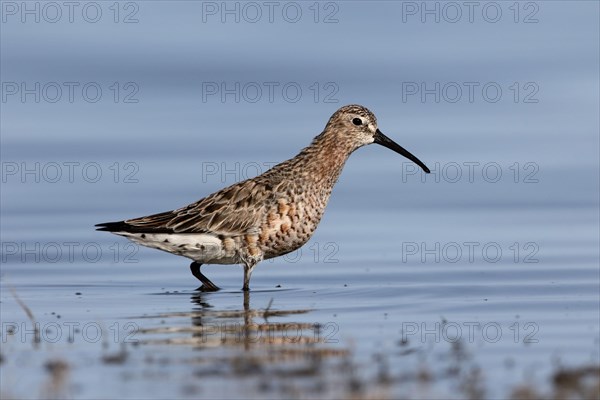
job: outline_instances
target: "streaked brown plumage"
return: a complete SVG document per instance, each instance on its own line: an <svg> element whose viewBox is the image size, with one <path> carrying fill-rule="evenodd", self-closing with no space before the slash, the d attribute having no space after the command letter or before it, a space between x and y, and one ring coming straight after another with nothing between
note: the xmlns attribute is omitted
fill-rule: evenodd
<svg viewBox="0 0 600 400"><path fill-rule="evenodd" d="M124 236L137 243L187 257L194 261L190 267L193 273L203 284L201 290L219 289L199 271L202 264L244 264L244 289L248 290L251 273L256 264L262 260L284 255L299 248L309 240L321 219L333 188L349 155L358 148L374 142L389 148L411 159L428 172L427 167L411 154L378 131L376 117L367 108L357 105L349 105L341 108L332 115L323 132L295 157L279 164L259 176L232 185L180 209L128 220L97 225L99 230L108 231Z"/></svg>

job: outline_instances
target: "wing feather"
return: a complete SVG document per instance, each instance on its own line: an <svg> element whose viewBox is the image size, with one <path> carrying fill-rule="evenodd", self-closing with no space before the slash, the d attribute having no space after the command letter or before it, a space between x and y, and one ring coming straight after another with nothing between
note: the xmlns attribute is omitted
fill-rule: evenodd
<svg viewBox="0 0 600 400"><path fill-rule="evenodd" d="M118 226L122 229L139 232L188 233L210 233L231 236L241 235L256 232L267 214L266 210L275 203L272 185L251 180L247 180L228 187L205 198L179 209L124 221Z"/></svg>

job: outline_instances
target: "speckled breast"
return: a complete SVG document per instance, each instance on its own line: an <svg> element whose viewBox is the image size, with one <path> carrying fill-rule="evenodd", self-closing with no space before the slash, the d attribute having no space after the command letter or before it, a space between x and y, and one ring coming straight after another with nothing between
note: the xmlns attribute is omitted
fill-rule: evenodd
<svg viewBox="0 0 600 400"><path fill-rule="evenodd" d="M320 221L329 196L320 196L304 192L304 196L296 194L279 198L274 206L268 212L265 220L261 227L258 242L259 246L263 253L265 259L281 256L297 249L304 245L311 237Z"/></svg>

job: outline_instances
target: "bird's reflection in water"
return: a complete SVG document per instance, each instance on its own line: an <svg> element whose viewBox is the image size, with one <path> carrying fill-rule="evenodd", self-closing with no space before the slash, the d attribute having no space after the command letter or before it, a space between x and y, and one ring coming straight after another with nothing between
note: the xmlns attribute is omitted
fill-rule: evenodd
<svg viewBox="0 0 600 400"><path fill-rule="evenodd" d="M161 319L161 325L139 330L142 345L163 344L189 346L198 350L206 350L214 348L236 350L231 355L249 357L266 361L285 360L342 356L347 354L349 350L338 347L338 326L331 322L311 322L289 321L293 315L305 315L311 312L307 309L291 309L283 310L272 307L272 300L263 308L251 307L251 292L244 292L241 307L229 309L217 309L209 301L214 294L199 292L191 295L191 301L194 306L190 312L176 312L144 317ZM191 323L184 323L188 317Z"/></svg>
<svg viewBox="0 0 600 400"><path fill-rule="evenodd" d="M266 346L271 349L275 347L279 348L302 345L312 345L326 341L322 336L325 330L334 331L333 327L317 323L288 321L290 316L310 313L307 309L278 310L272 308L272 301L263 308L252 308L250 300L251 292L243 292L243 308L231 310L215 310L207 300L210 294L196 293L190 298L196 306L191 314L192 330L192 337L199 347L212 347L217 343L223 346L240 346L247 350ZM285 351L292 351L288 347Z"/></svg>
<svg viewBox="0 0 600 400"><path fill-rule="evenodd" d="M337 325L331 322L314 322L310 320L311 309L283 309L273 306L274 301L267 301L258 308L251 301L252 293L245 292L242 299L234 292L236 303L223 305L223 301L231 300L227 293L221 293L218 298L212 293L196 293L191 296L192 311L159 314L144 317L146 328L139 331L140 344L155 355L166 349L168 354L164 364L184 364L186 371L191 371L193 378L209 395L214 389L220 394L226 386L234 398L247 395L246 390L257 390L262 394L270 394L274 397L298 397L302 394L312 393L316 398L328 397L337 398L357 394L362 386L357 384L361 370L353 361L350 348L341 345ZM260 303L265 299L264 293L254 294ZM239 386L240 378L252 387ZM219 308L213 304L219 300ZM237 383L229 388L229 382Z"/></svg>

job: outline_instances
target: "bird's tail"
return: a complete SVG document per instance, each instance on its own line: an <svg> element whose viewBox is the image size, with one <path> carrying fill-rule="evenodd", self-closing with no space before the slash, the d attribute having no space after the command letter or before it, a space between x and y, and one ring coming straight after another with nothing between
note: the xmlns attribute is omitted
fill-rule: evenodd
<svg viewBox="0 0 600 400"><path fill-rule="evenodd" d="M97 224L95 226L97 231L117 232L122 231L126 231L124 232L131 230L131 226L124 221L119 221L115 222L109 222Z"/></svg>

